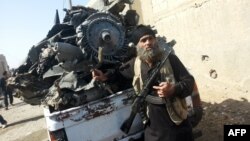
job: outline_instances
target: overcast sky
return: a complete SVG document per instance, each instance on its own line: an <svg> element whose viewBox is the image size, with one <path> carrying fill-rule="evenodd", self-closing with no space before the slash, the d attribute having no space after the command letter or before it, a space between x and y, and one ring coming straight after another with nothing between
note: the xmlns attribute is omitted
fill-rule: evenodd
<svg viewBox="0 0 250 141"><path fill-rule="evenodd" d="M57 8L59 13L61 23L65 13L62 8L69 8L69 4L68 0L1 0L0 3L0 54L5 55L7 61L10 68L15 68L22 64L27 56L28 52L31 47L39 42L44 38L45 38L48 32L54 24L54 19ZM86 5L89 0L72 0L72 5Z"/></svg>

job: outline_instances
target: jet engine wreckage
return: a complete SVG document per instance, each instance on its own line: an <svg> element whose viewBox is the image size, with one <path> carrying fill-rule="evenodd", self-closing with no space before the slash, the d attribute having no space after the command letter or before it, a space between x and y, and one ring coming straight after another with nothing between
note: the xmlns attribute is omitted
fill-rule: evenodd
<svg viewBox="0 0 250 141"><path fill-rule="evenodd" d="M81 105L94 100L99 99L116 92L130 88L132 83L128 81L128 85L120 84L116 84L117 82L98 83L92 80L91 73L91 69L96 68L106 70L113 69L120 66L121 64L135 56L135 47L130 45L129 37L135 27L137 26L139 17L135 10L127 10L125 15L119 14L124 10L125 4L132 4L132 1L122 0L124 1L115 1L104 7L102 11L87 7L81 6L74 6L70 9L63 9L66 13L62 23L59 22L59 17L56 10L55 24L49 31L46 37L36 45L31 47L25 62L15 70L14 74L8 81L9 86L27 103L34 105L43 105L48 106L55 111ZM159 42L167 46L169 45L163 37L159 37Z"/></svg>

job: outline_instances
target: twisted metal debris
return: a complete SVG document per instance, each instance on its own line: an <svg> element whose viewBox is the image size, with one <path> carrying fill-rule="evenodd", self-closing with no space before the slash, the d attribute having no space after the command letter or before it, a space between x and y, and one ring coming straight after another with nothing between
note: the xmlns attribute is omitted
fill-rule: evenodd
<svg viewBox="0 0 250 141"><path fill-rule="evenodd" d="M66 14L61 24L56 10L55 24L48 32L47 36L36 45L32 46L24 63L16 69L14 74L9 80L9 86L26 102L33 105L41 104L49 106L55 110L61 110L69 107L78 106L93 100L98 99L110 94L110 91L107 91L106 86L110 88L115 92L122 90L115 85L115 83L104 84L100 86L92 80L90 70L93 68L97 67L101 69L107 69L116 67L133 56L133 48L128 47L129 40L128 39L129 34L136 25L138 21L138 16L135 10L128 10L126 15L119 14L124 8L125 4L132 4L132 1L115 1L105 6L103 11L99 11L92 8L81 6L74 6L70 9L64 9Z"/></svg>

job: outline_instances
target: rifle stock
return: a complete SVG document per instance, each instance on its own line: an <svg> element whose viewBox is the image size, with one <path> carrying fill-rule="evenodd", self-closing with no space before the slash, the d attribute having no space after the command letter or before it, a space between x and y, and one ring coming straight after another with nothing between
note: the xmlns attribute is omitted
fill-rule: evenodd
<svg viewBox="0 0 250 141"><path fill-rule="evenodd" d="M131 111L130 115L123 123L120 128L123 132L127 134L129 132L130 128L131 127L135 117L137 113L132 111Z"/></svg>
<svg viewBox="0 0 250 141"><path fill-rule="evenodd" d="M142 102L143 104L144 98L145 97L141 97L139 96L133 101L132 108L132 109L129 116L123 123L120 128L123 132L127 134L129 131L131 127L136 115L138 112L141 105ZM145 90L141 93L146 93L144 94L148 93L149 89L143 89Z"/></svg>
<svg viewBox="0 0 250 141"><path fill-rule="evenodd" d="M156 65L156 67L149 78L146 82L142 90L138 95L133 102L132 107L132 108L131 112L129 116L123 123L120 128L123 132L127 134L129 131L131 127L136 115L139 111L141 105L144 101L149 92L149 89L151 89L155 79L161 68L164 64L168 58L172 50L170 50L164 59Z"/></svg>

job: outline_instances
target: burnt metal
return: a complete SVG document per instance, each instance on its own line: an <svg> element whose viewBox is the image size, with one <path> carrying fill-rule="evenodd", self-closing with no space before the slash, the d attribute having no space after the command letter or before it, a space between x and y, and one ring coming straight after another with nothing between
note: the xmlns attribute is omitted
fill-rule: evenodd
<svg viewBox="0 0 250 141"><path fill-rule="evenodd" d="M131 31L132 27L137 25L136 11L131 11L126 14L126 18L119 13L124 9L125 4L132 4L133 0L120 0L118 1L108 1L101 11L92 8L81 6L74 6L70 9L64 9L66 14L61 24L57 9L56 12L54 24L43 39L37 44L31 47L31 48L24 63L15 70L13 75L10 79L11 81L9 84L13 89L26 102L35 105L42 104L50 107L53 111L65 109L81 105L94 100L99 99L110 94L110 88L113 93L121 90L115 82L104 85L108 87L101 87L96 83L92 81L90 70L102 61L101 69L113 69L134 56L134 49L128 46L128 39L127 31ZM108 111L98 111L98 107L96 112L91 112L85 117L88 118L95 117L102 114L108 113ZM108 102L102 106L107 106ZM129 19L132 22L128 23Z"/></svg>
<svg viewBox="0 0 250 141"><path fill-rule="evenodd" d="M112 14L108 13L103 13L99 12L101 13L96 13L87 18L86 20L81 26L78 33L81 32L83 37L81 41L81 47L84 51L85 52L90 53L97 61L99 47L104 48L102 49L102 53L104 58L104 62L113 62L115 61L114 56L119 50L124 50L127 48L124 44L125 32L121 22L115 17ZM103 36L107 36L105 40ZM109 38L108 40L106 39Z"/></svg>

